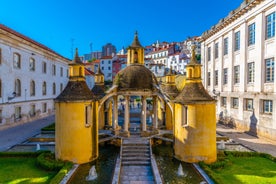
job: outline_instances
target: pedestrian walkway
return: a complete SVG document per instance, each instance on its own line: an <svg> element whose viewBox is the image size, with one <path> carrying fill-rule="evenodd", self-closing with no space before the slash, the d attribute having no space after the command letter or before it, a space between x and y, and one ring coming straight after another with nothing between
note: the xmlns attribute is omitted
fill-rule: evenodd
<svg viewBox="0 0 276 184"><path fill-rule="evenodd" d="M21 143L27 139L39 133L40 133L41 128L42 128L51 124L55 121L55 117L56 116L53 115L46 117L37 120L22 124L19 124L15 126L8 127L4 127L0 128L0 151L4 151L17 144Z"/></svg>
<svg viewBox="0 0 276 184"><path fill-rule="evenodd" d="M221 124L217 124L217 133L224 136L229 137L230 140L231 138L234 142L239 143L257 152L260 152L267 153L275 157L276 157L276 141L271 140L263 137L258 137L252 136L242 131L227 127Z"/></svg>

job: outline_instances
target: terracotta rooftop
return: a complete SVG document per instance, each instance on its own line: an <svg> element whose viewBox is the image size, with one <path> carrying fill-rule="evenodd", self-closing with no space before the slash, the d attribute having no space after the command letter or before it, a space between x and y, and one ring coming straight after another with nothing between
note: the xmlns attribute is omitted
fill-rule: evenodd
<svg viewBox="0 0 276 184"><path fill-rule="evenodd" d="M61 57L64 59L69 61L69 59L64 57L48 47L28 37L8 27L2 24L0 24L0 29L1 29L20 38L25 40L41 48Z"/></svg>
<svg viewBox="0 0 276 184"><path fill-rule="evenodd" d="M86 68L85 69L85 75L94 75L95 73L91 71Z"/></svg>
<svg viewBox="0 0 276 184"><path fill-rule="evenodd" d="M101 59L112 59L114 57L110 56L102 56Z"/></svg>

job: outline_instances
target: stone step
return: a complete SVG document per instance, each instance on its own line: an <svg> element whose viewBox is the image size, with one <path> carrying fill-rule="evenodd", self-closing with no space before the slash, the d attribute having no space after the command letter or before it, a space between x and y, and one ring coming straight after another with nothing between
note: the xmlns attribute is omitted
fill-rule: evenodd
<svg viewBox="0 0 276 184"><path fill-rule="evenodd" d="M140 166L138 165L146 166L150 166L151 164L151 162L149 161L123 161L121 162L122 166Z"/></svg>
<svg viewBox="0 0 276 184"><path fill-rule="evenodd" d="M140 146L136 145L123 145L123 147L121 148L125 149L123 148L137 149L149 149L150 147L146 145L138 145Z"/></svg>
<svg viewBox="0 0 276 184"><path fill-rule="evenodd" d="M150 158L148 157L124 157L123 156L122 161L150 161Z"/></svg>
<svg viewBox="0 0 276 184"><path fill-rule="evenodd" d="M148 153L151 151L148 149L123 149L122 152L123 154L134 153L140 153L138 154L143 153Z"/></svg>
<svg viewBox="0 0 276 184"><path fill-rule="evenodd" d="M135 152L135 153L130 152L128 153L122 153L122 157L136 157L134 156L139 157L150 157L150 154L149 153L139 152L140 153Z"/></svg>

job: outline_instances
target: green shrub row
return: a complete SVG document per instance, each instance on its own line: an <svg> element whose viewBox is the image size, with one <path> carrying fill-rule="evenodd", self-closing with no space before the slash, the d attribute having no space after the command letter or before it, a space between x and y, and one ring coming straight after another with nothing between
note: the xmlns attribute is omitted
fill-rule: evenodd
<svg viewBox="0 0 276 184"><path fill-rule="evenodd" d="M46 170L53 171L58 171L64 166L64 162L62 161L55 160L55 157L53 153L46 152L41 154L37 157L36 163L38 166Z"/></svg>
<svg viewBox="0 0 276 184"><path fill-rule="evenodd" d="M71 162L66 162L64 165L56 175L51 181L50 184L59 184L68 172L69 172L73 165Z"/></svg>
<svg viewBox="0 0 276 184"><path fill-rule="evenodd" d="M55 131L55 123L53 123L41 129L41 131Z"/></svg>
<svg viewBox="0 0 276 184"><path fill-rule="evenodd" d="M51 151L40 150L42 151L32 152L0 152L0 157L36 157L43 153L48 153Z"/></svg>

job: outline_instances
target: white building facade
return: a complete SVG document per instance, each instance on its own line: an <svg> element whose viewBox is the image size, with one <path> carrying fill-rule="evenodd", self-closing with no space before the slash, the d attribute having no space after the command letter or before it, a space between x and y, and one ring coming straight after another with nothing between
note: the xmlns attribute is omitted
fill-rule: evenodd
<svg viewBox="0 0 276 184"><path fill-rule="evenodd" d="M213 27L202 35L201 54L204 85L209 93L217 97L217 113L219 120L223 122L257 135L263 136L271 139L276 140L276 85L274 63L276 55L275 28L275 0L252 0L250 1L245 1L235 10L230 12L226 18L220 20L218 24Z"/></svg>
<svg viewBox="0 0 276 184"><path fill-rule="evenodd" d="M53 99L57 97L66 85L68 80L68 62L69 60L60 55L43 45L29 38L24 36L5 26L0 24L0 125L26 122L32 120L46 116L54 112L54 106Z"/></svg>
<svg viewBox="0 0 276 184"><path fill-rule="evenodd" d="M105 56L100 59L100 63L101 71L103 72L105 81L112 81L112 58L114 57L110 56Z"/></svg>

